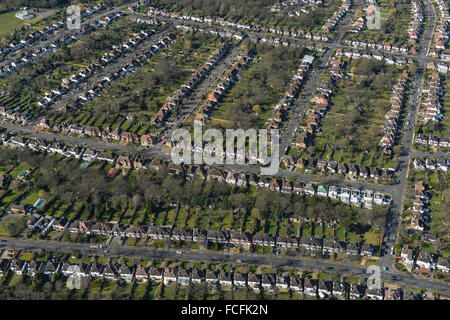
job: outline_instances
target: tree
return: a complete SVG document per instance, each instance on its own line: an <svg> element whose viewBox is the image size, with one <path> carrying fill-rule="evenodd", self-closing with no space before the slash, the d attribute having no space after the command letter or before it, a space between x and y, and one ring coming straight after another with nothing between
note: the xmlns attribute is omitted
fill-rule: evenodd
<svg viewBox="0 0 450 320"><path fill-rule="evenodd" d="M255 207L256 208L252 208L251 212L251 216L256 219L260 221L264 220L265 216L261 211L261 210Z"/></svg>
<svg viewBox="0 0 450 320"><path fill-rule="evenodd" d="M25 229L26 228L25 221L22 217L9 217L4 223L5 226L7 231L10 236L15 237L21 234Z"/></svg>
<svg viewBox="0 0 450 320"><path fill-rule="evenodd" d="M252 108L252 109L254 112L259 114L261 111L261 106L259 104L255 104Z"/></svg>
<svg viewBox="0 0 450 320"><path fill-rule="evenodd" d="M186 51L190 51L192 48L192 43L189 39L185 39L184 43L184 47Z"/></svg>

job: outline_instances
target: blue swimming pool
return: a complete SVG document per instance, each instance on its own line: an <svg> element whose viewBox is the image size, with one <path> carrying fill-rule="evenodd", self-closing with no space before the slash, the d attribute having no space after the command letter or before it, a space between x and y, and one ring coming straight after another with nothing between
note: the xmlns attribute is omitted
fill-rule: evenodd
<svg viewBox="0 0 450 320"><path fill-rule="evenodd" d="M42 206L42 205L47 201L43 199L39 199L35 202L34 207L38 208Z"/></svg>
<svg viewBox="0 0 450 320"><path fill-rule="evenodd" d="M26 170L24 171L23 171L20 173L19 173L17 177L19 178L24 176L28 174L28 171Z"/></svg>

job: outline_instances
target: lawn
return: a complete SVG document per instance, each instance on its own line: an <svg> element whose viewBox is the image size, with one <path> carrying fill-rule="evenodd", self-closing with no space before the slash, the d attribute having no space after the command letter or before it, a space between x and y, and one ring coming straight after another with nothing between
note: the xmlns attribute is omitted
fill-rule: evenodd
<svg viewBox="0 0 450 320"><path fill-rule="evenodd" d="M0 236L8 236L6 237L16 236L22 232L24 229L25 231L26 223L25 225L26 220L24 217L20 216L9 216L1 222L0 227Z"/></svg>
<svg viewBox="0 0 450 320"><path fill-rule="evenodd" d="M380 244L379 239L380 239L380 235L378 232L374 231L369 231L364 234L364 242L368 244L373 244L371 245L377 246Z"/></svg>
<svg viewBox="0 0 450 320"><path fill-rule="evenodd" d="M263 127L266 120L273 117L274 108L284 94L290 82L292 73L300 64L304 51L298 49L282 47L274 48L270 46L262 45L258 45L254 48L256 55L253 60L247 68L239 71L239 80L233 84L231 88L224 96L213 116L217 121L212 122L212 127L237 128L244 128L249 126L256 127Z"/></svg>
<svg viewBox="0 0 450 320"><path fill-rule="evenodd" d="M31 168L28 164L24 163L22 163L18 166L10 173L11 177L15 179L20 173Z"/></svg>
<svg viewBox="0 0 450 320"><path fill-rule="evenodd" d="M18 29L26 25L33 24L43 19L40 15L30 20L26 21L20 19L15 17L15 15L17 11L11 11L1 14L0 15L0 37L6 36L7 35L15 31L15 29Z"/></svg>
<svg viewBox="0 0 450 320"><path fill-rule="evenodd" d="M34 205L37 200L39 199L39 195L38 192L33 192L29 194L20 202L23 204Z"/></svg>
<svg viewBox="0 0 450 320"><path fill-rule="evenodd" d="M334 159L346 163L362 164L367 166L384 167L390 168L394 162L388 162L378 145L383 135L385 116L390 107L391 86L399 79L401 70L395 66L367 59L354 59L346 66L346 70L355 76L345 76L338 81L330 101L331 105L320 123L320 131L316 133L310 146L301 154L302 158L311 157L328 160ZM302 125L306 125L307 115L301 121ZM316 94L317 98L321 94Z"/></svg>
<svg viewBox="0 0 450 320"><path fill-rule="evenodd" d="M383 44L388 41L392 44L406 45L409 43L408 28L409 25L412 20L411 8L411 4L409 1L401 0L382 0L377 2L377 6L380 7L381 15L381 30L379 29L372 30L365 28L358 33L347 33L345 38L363 40L372 40L376 43Z"/></svg>

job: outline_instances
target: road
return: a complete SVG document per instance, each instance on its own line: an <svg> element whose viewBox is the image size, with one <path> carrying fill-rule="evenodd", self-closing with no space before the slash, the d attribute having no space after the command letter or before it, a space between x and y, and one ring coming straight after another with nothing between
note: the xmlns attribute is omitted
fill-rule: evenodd
<svg viewBox="0 0 450 320"><path fill-rule="evenodd" d="M291 42L304 46L310 44L321 44L324 48L333 49L350 49L352 50L357 49L372 53L379 53L396 57L410 58L418 62L426 63L431 62L450 65L450 61L440 59L430 58L426 56L416 55L412 55L408 53L397 52L395 53L390 51L367 48L358 48L351 46L342 44L335 41L329 42L315 41L317 40L300 39L295 37L259 32L246 30L245 32L252 40L260 39L264 37L275 37L284 40L288 40ZM197 27L205 27L204 23L185 20L181 21L179 19L157 16L157 18L163 21L175 23L173 25L187 25ZM213 24L209 24L208 26L223 30L234 30L231 28ZM361 3L353 7L352 12L347 14L345 19L348 19L354 16L354 7L361 8ZM335 39L339 37L342 30L342 21L340 27L338 24L337 30L339 30L337 34L334 38ZM132 14L144 17L148 17L150 15L138 13L134 13Z"/></svg>
<svg viewBox="0 0 450 320"><path fill-rule="evenodd" d="M412 151L411 153L411 157L414 158L428 158L441 159L445 159L450 160L450 153L438 152L426 152L416 151Z"/></svg>
<svg viewBox="0 0 450 320"><path fill-rule="evenodd" d="M398 175L400 182L394 186L383 186L356 181L351 181L335 178L297 173L284 170L279 171L280 176L300 179L310 182L328 182L335 185L348 185L371 189L375 191L392 193L391 225L387 230L393 235L398 235L399 230L400 216L406 190L406 180L408 173L408 165L412 157L423 156L441 156L448 159L448 154L441 153L431 154L433 153L412 152L412 144L415 131L403 130L400 143L401 147ZM418 63L418 70L412 82L412 87L406 109L404 123L411 122L411 128L415 127L417 120L417 115L426 63L431 60L427 58L435 23L435 10L429 0L425 0L425 16L428 23L421 39L421 49L418 56L414 58ZM304 111L334 51L338 47L353 14L353 12L348 14L342 23L338 26L339 30L332 44L325 44L330 50L321 58L318 71L312 73L306 85L302 96L283 136L280 150L285 152L291 141L297 125L296 120ZM157 251L148 249L123 247L117 248L110 247L110 253L133 256L137 254L152 255L163 258L177 258L189 260L204 260L221 259L225 262L234 262L239 259L246 263L256 263L260 264L269 262L276 265L286 264L288 260L278 257L248 256L192 252L188 252L178 255L171 251ZM62 141L69 144L83 144L95 149L102 149L133 153L140 152L144 155L157 157L168 158L168 154L156 150L136 148L113 143L97 141L80 137L79 138L34 132L31 128L23 128L0 122L1 126L11 131L26 134L44 139ZM402 276L394 271L384 272L385 267L392 271L394 258L388 249L388 254L382 256L379 263L383 271L382 275L384 280L390 280L392 276L396 276L401 285L421 287L444 292L448 292L448 286L425 280L416 279L411 276ZM89 248L85 245L57 243L53 244L36 241L32 242L27 242L16 240L10 240L9 245L27 248L45 248L51 250L66 250L70 253L77 249L87 253L102 254L102 250ZM356 272L366 272L364 267L352 265L336 265L314 260L296 259L291 259L296 266L307 268L338 268L333 270L345 272L349 270ZM203 94L213 85L215 81L211 80L203 83L198 89L186 111L192 112ZM246 166L225 166L247 172L259 173L257 165L250 168ZM392 238L386 242L386 246L390 248L395 243ZM222 70L218 68L214 71L214 76L220 76Z"/></svg>
<svg viewBox="0 0 450 320"><path fill-rule="evenodd" d="M217 66L211 72L194 91L194 92L182 106L182 112L180 113L180 117L172 126L162 137L163 140L166 137L170 137L173 131L177 129L195 110L198 106L202 100L202 99L217 82L222 75L225 71L231 64L239 54L242 50L242 46L243 42L240 43L230 50L230 51L223 60L219 62ZM161 147L163 145L159 144L157 147Z"/></svg>
<svg viewBox="0 0 450 320"><path fill-rule="evenodd" d="M77 99L78 95L91 85L100 81L106 76L110 75L115 72L118 68L140 54L145 50L149 49L149 48L163 37L169 32L170 28L166 28L154 34L140 43L135 47L121 55L118 59L108 64L98 72L95 72L95 74L87 79L87 81L83 82L77 87L72 89L66 94L61 97L53 104L49 107L44 109L46 111L54 111L60 108L65 106L69 103ZM37 118L34 122L38 121Z"/></svg>
<svg viewBox="0 0 450 320"><path fill-rule="evenodd" d="M403 134L401 142L401 153L399 157L399 168L397 174L400 181L394 188L393 193L391 212L392 212L390 226L386 231L397 237L400 230L399 225L406 189L406 184L412 152L412 146L414 134L414 130L403 130ZM425 60L420 60L418 64L418 70L413 81L410 97L404 123L411 122L411 127L414 129L417 121L418 107L420 103L420 99L425 69ZM435 27L435 10L429 0L425 0L425 17L428 22L421 41L421 49L418 57L426 57L430 48L433 31ZM380 268L388 267L393 268L394 258L390 253L390 248L396 243L392 236L387 242L386 240L387 254L382 256L380 260Z"/></svg>
<svg viewBox="0 0 450 320"><path fill-rule="evenodd" d="M321 59L319 65L318 70L312 73L309 80L306 85L297 104L297 106L286 128L281 140L280 147L280 160L285 155L294 137L295 132L298 127L298 121L304 114L315 92L316 88L318 88L323 75L327 69L329 63L334 55L335 49L329 49ZM333 44L337 44L341 41L351 22L355 12L361 5L361 1L357 1L357 3L346 15L343 21L338 26L339 31L337 33L332 43Z"/></svg>
<svg viewBox="0 0 450 320"><path fill-rule="evenodd" d="M295 257L266 256L251 254L232 254L228 253L196 252L191 251L178 253L174 250L167 249L161 250L157 250L144 247L125 246L118 246L112 245L101 248L91 248L89 244L73 243L39 240L24 240L8 239L7 243L0 243L0 248L4 248L22 250L30 250L34 251L42 249L54 252L87 254L92 255L115 256L135 258L142 259L176 259L188 261L207 261L221 263L241 263L245 264L270 265L276 267L287 266L303 269L307 269L316 271L321 270L336 273L367 277L369 275L365 266L352 264L336 263L329 263L318 260L307 259ZM435 292L450 293L450 286L441 283L407 277L391 271L381 273L382 280L406 287L412 287L432 290ZM395 281L391 278L396 277Z"/></svg>
<svg viewBox="0 0 450 320"><path fill-rule="evenodd" d="M13 56L4 57L6 58L0 62L0 68L12 62L14 62L21 58L21 52L27 51L36 50L56 41L58 39L64 38L67 35L78 32L72 29L68 29L65 27L56 32L45 40L39 41L35 44L31 46L23 48L14 53ZM85 25L98 20L105 16L116 13L123 10L123 9L128 7L132 2L128 2L128 3L115 7L93 16L86 19L81 19L81 26Z"/></svg>

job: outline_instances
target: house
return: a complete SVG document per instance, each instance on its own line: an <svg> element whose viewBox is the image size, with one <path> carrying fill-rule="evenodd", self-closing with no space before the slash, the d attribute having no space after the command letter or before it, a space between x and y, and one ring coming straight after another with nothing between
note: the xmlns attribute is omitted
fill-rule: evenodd
<svg viewBox="0 0 450 320"><path fill-rule="evenodd" d="M314 186L310 183L309 183L305 186L304 190L305 194L311 195L311 196L315 194L315 190Z"/></svg>
<svg viewBox="0 0 450 320"><path fill-rule="evenodd" d="M10 266L10 270L16 274L19 275L25 274L25 271L27 266L27 262L23 260L13 259L12 258Z"/></svg>
<svg viewBox="0 0 450 320"><path fill-rule="evenodd" d="M288 289L289 285L289 275L285 273L286 274L281 274L277 275L276 280L276 287L280 289Z"/></svg>
<svg viewBox="0 0 450 320"><path fill-rule="evenodd" d="M32 260L28 263L27 271L27 275L31 277L33 277L39 272L41 272L44 265L44 262L40 261Z"/></svg>
<svg viewBox="0 0 450 320"><path fill-rule="evenodd" d="M117 274L116 267L113 265L109 263L104 267L102 276L106 279L111 280L116 280L118 279Z"/></svg>
<svg viewBox="0 0 450 320"><path fill-rule="evenodd" d="M148 280L149 274L147 268L141 265L138 265L136 268L135 273L135 277L137 281L141 282L145 282Z"/></svg>
<svg viewBox="0 0 450 320"><path fill-rule="evenodd" d="M320 185L317 188L317 194L318 196L327 197L328 195L328 190L326 186Z"/></svg>
<svg viewBox="0 0 450 320"><path fill-rule="evenodd" d="M116 165L115 163L116 168L124 168L129 169L132 167L132 163L129 157L124 155L120 155L122 156L118 156L116 160Z"/></svg>
<svg viewBox="0 0 450 320"><path fill-rule="evenodd" d="M316 280L309 278L305 278L304 281L304 294L311 296L316 296L317 292L317 280Z"/></svg>
<svg viewBox="0 0 450 320"><path fill-rule="evenodd" d="M333 239L328 238L324 238L323 241L323 252L334 253L341 253L345 252L345 250L344 243L342 243Z"/></svg>
<svg viewBox="0 0 450 320"><path fill-rule="evenodd" d="M273 235L265 233L258 233L252 236L252 243L253 245L266 246L275 246L275 238Z"/></svg>
<svg viewBox="0 0 450 320"><path fill-rule="evenodd" d="M236 178L236 174L230 171L229 171L225 180L226 183L231 184L236 184L237 179Z"/></svg>
<svg viewBox="0 0 450 320"><path fill-rule="evenodd" d="M220 285L225 286L232 286L233 282L233 281L232 277L233 273L225 271L221 271L219 275L219 279Z"/></svg>
<svg viewBox="0 0 450 320"><path fill-rule="evenodd" d="M188 271L184 269L180 269L179 271L178 269L178 275L177 280L179 284L184 285L188 285L190 281L190 275Z"/></svg>
<svg viewBox="0 0 450 320"><path fill-rule="evenodd" d="M381 289L371 289L367 288L366 291L366 295L368 299L373 300L382 300L383 298L383 290Z"/></svg>
<svg viewBox="0 0 450 320"><path fill-rule="evenodd" d="M272 292L274 285L275 287L276 278L275 274L271 273L263 273L261 279L261 287L264 289L271 290Z"/></svg>
<svg viewBox="0 0 450 320"><path fill-rule="evenodd" d="M350 299L355 300L353 299L358 299L362 298L365 291L361 285L360 284L356 285L351 283L349 291L349 295Z"/></svg>
<svg viewBox="0 0 450 320"><path fill-rule="evenodd" d="M251 271L248 275L248 281L247 279L248 285L248 286L254 289L259 289L261 284L261 276L260 274L256 274L252 272Z"/></svg>
<svg viewBox="0 0 450 320"><path fill-rule="evenodd" d="M231 230L229 234L229 241L230 245L238 246L236 245L245 246L249 246L251 243L251 235L245 232L240 232Z"/></svg>
<svg viewBox="0 0 450 320"><path fill-rule="evenodd" d="M207 242L214 242L223 244L227 244L230 236L228 231L226 230L209 230L207 233Z"/></svg>
<svg viewBox="0 0 450 320"><path fill-rule="evenodd" d="M279 235L276 238L276 244L278 247L285 248L298 248L298 239L295 237L293 236Z"/></svg>
<svg viewBox="0 0 450 320"><path fill-rule="evenodd" d="M96 263L92 263L89 268L89 272L90 276L95 278L98 277L103 276L103 274L104 266Z"/></svg>
<svg viewBox="0 0 450 320"><path fill-rule="evenodd" d="M218 277L217 272L209 270L206 271L205 280L206 282L211 284L216 285L220 282L219 281Z"/></svg>
<svg viewBox="0 0 450 320"><path fill-rule="evenodd" d="M291 276L289 279L289 288L293 291L303 291L302 279L299 279L295 276Z"/></svg>
<svg viewBox="0 0 450 320"><path fill-rule="evenodd" d="M233 281L235 286L241 287L245 287L247 284L247 275L239 272L235 272Z"/></svg>
<svg viewBox="0 0 450 320"><path fill-rule="evenodd" d="M402 261L410 267L412 267L415 261L414 252L413 248L407 245L404 245L401 251L401 257Z"/></svg>
<svg viewBox="0 0 450 320"><path fill-rule="evenodd" d="M431 269L430 270L434 268L434 260L432 256L429 252L421 250L418 255L416 261L416 265L417 265L422 268L429 269Z"/></svg>
<svg viewBox="0 0 450 320"><path fill-rule="evenodd" d="M151 267L149 271L149 275L150 279L155 280L162 280L163 276L163 270L159 268L155 267Z"/></svg>
<svg viewBox="0 0 450 320"><path fill-rule="evenodd" d="M55 262L47 262L44 267L43 269L43 273L49 277L51 279L53 275L54 274L58 273L60 269L60 264Z"/></svg>
<svg viewBox="0 0 450 320"><path fill-rule="evenodd" d="M52 224L53 229L60 231L66 229L68 227L69 223L68 219L66 217L62 217Z"/></svg>
<svg viewBox="0 0 450 320"><path fill-rule="evenodd" d="M284 193L288 194L292 193L293 188L292 186L292 182L288 180L284 180L282 184L281 192Z"/></svg>
<svg viewBox="0 0 450 320"><path fill-rule="evenodd" d="M119 269L118 274L119 272L120 277L128 283L131 283L132 280L134 275L134 269L133 267L129 267L126 265L122 265Z"/></svg>
<svg viewBox="0 0 450 320"><path fill-rule="evenodd" d="M330 186L328 190L328 197L332 199L337 199L339 195L339 191L337 187L335 186Z"/></svg>
<svg viewBox="0 0 450 320"><path fill-rule="evenodd" d="M346 253L352 255L358 255L359 253L359 244L355 243L348 243Z"/></svg>
<svg viewBox="0 0 450 320"><path fill-rule="evenodd" d="M337 297L342 296L345 294L346 288L346 284L342 282L333 282L332 285L333 288L332 289L333 296Z"/></svg>
<svg viewBox="0 0 450 320"><path fill-rule="evenodd" d="M191 281L194 283L201 283L205 278L205 274L203 270L200 270L194 269L191 274Z"/></svg>
<svg viewBox="0 0 450 320"><path fill-rule="evenodd" d="M279 181L277 180L279 179L272 178L269 187L271 191L277 191L279 192L281 190Z"/></svg>
<svg viewBox="0 0 450 320"><path fill-rule="evenodd" d="M401 300L402 298L402 293L400 289L395 289L385 288L384 291L384 300Z"/></svg>
<svg viewBox="0 0 450 320"><path fill-rule="evenodd" d="M11 260L7 259L2 259L0 262L0 276L2 276L7 273L10 269L11 264Z"/></svg>
<svg viewBox="0 0 450 320"><path fill-rule="evenodd" d="M365 243L361 245L360 255L367 256L367 257L371 257L373 254L374 250L371 244L367 244Z"/></svg>
<svg viewBox="0 0 450 320"><path fill-rule="evenodd" d="M117 156L113 153L103 152L99 152L96 157L97 160L112 163L116 160Z"/></svg>
<svg viewBox="0 0 450 320"><path fill-rule="evenodd" d="M439 257L437 262L436 267L439 271L447 273L449 272L449 268L450 264L449 263L449 258Z"/></svg>
<svg viewBox="0 0 450 320"><path fill-rule="evenodd" d="M317 291L320 298L331 297L332 295L332 291L333 283L330 281L326 281L319 279L318 284L318 291Z"/></svg>
<svg viewBox="0 0 450 320"><path fill-rule="evenodd" d="M311 254L314 255L317 253L322 252L322 239L318 238L305 237L301 237L300 240L300 247L307 251Z"/></svg>
<svg viewBox="0 0 450 320"><path fill-rule="evenodd" d="M166 267L164 270L164 284L166 285L170 283L171 282L176 282L177 280L176 270L172 268Z"/></svg>

